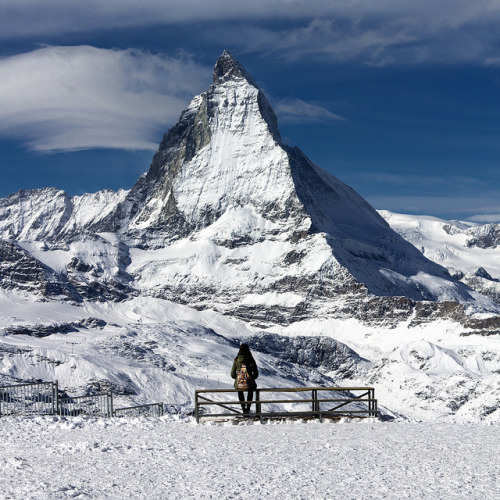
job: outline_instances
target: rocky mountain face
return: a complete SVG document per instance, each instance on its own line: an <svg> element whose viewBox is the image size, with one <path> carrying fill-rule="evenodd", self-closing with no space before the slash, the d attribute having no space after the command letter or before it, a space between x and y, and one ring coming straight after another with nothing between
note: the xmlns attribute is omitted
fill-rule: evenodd
<svg viewBox="0 0 500 500"><path fill-rule="evenodd" d="M129 191L105 191L72 198L57 189L22 191L0 200L0 236L5 244L33 260L60 289L39 285L33 290L48 298L57 296L72 300L122 300L142 294L163 298L201 309L211 308L259 324L288 323L313 316L356 317L369 322L427 321L431 318L449 316L464 320L466 311L498 311L497 305L450 276L449 271L429 260L388 226L385 220L356 192L315 165L298 149L283 145L275 115L267 99L241 64L225 51L214 68L214 81L209 90L193 99L176 124L164 137L148 171ZM31 282L33 276L3 264L1 284Z"/></svg>

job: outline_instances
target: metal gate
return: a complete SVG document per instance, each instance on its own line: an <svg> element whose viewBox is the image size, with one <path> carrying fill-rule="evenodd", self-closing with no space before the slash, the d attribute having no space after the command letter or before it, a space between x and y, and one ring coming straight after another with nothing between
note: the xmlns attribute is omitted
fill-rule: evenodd
<svg viewBox="0 0 500 500"><path fill-rule="evenodd" d="M0 417L4 416L27 415L53 415L57 412L58 404L58 386L57 382L42 382L38 383L29 383L5 386L0 386Z"/></svg>
<svg viewBox="0 0 500 500"><path fill-rule="evenodd" d="M113 396L111 392L101 394L75 397L63 398L59 399L59 403L58 414L64 416L77 416L82 415L100 417L113 417Z"/></svg>

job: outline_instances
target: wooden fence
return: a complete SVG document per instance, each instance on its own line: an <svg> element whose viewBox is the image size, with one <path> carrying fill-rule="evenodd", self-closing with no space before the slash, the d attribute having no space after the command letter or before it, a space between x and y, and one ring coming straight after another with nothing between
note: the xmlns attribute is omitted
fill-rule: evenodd
<svg viewBox="0 0 500 500"><path fill-rule="evenodd" d="M263 388L254 390L255 399L246 403L254 406L254 413L245 413L241 407L242 402L233 397L240 391L232 389L208 390L203 389L195 391L195 415L198 423L202 417L225 417L254 417L259 418L261 422L265 419L281 417L315 417L322 421L324 417L342 416L359 417L377 417L379 413L374 388L356 387L302 387L298 388ZM267 398L272 393L285 395L278 398ZM226 399L229 395L233 399Z"/></svg>

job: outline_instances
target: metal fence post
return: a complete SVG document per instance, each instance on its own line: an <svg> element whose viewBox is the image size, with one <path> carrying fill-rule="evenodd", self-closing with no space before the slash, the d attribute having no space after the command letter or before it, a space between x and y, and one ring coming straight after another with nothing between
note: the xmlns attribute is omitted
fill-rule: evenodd
<svg viewBox="0 0 500 500"><path fill-rule="evenodd" d="M313 389L312 392L312 412L320 411L319 410L319 408L317 408L317 389Z"/></svg>
<svg viewBox="0 0 500 500"><path fill-rule="evenodd" d="M58 408L58 393L59 395L58 386L58 381L53 382L52 407L52 413L53 415L57 414Z"/></svg>
<svg viewBox="0 0 500 500"><path fill-rule="evenodd" d="M200 420L199 415L198 398L198 391L195 391L195 415L197 423L199 423Z"/></svg>
<svg viewBox="0 0 500 500"><path fill-rule="evenodd" d="M113 417L113 394L110 390L108 393L108 417Z"/></svg>

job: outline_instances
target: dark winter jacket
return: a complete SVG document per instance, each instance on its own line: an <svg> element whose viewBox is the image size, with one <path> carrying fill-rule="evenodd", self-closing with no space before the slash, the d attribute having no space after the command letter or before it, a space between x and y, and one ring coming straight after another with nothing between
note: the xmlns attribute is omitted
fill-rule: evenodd
<svg viewBox="0 0 500 500"><path fill-rule="evenodd" d="M250 378L250 389L255 390L257 386L255 380L258 378L259 374L257 366L253 356L250 355L250 357L242 355L238 355L234 360L231 372L231 378L235 379L234 388L238 390L237 383L237 374L243 364L245 364Z"/></svg>

